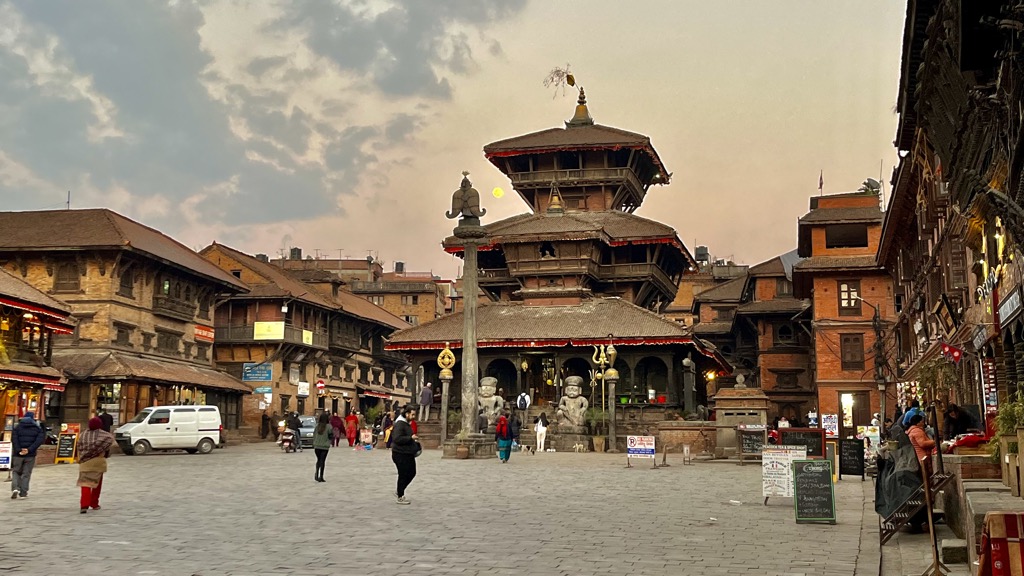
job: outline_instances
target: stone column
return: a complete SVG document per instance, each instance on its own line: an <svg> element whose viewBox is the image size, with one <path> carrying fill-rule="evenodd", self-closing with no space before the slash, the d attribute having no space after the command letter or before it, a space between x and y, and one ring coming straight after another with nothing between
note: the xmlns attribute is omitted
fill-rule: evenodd
<svg viewBox="0 0 1024 576"><path fill-rule="evenodd" d="M464 258L465 266L463 276L464 307L463 311L464 319L462 366L462 431L469 434L474 432L478 400L478 363L476 341L476 313L478 294L477 276L478 272L476 238L460 236L460 231L465 227L465 218L454 231L456 236L464 240Z"/></svg>
<svg viewBox="0 0 1024 576"><path fill-rule="evenodd" d="M689 354L683 362L683 376L684 398L684 413L696 412L695 399L695 366Z"/></svg>

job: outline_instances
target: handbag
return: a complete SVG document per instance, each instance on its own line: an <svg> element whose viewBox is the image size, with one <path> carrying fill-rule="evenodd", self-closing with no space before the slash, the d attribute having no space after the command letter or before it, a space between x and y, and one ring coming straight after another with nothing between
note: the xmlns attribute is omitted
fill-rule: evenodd
<svg viewBox="0 0 1024 576"><path fill-rule="evenodd" d="M422 453L422 447L421 445L418 441L414 441L415 446L415 450L414 457L419 457Z"/></svg>

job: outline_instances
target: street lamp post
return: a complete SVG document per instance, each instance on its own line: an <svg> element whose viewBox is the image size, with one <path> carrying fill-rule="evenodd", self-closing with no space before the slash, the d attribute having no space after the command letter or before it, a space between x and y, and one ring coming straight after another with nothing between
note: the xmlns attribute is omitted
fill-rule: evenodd
<svg viewBox="0 0 1024 576"><path fill-rule="evenodd" d="M886 411L886 390L887 386L884 368L885 368L884 345L883 339L884 335L881 320L879 307L867 301L859 296L855 296L855 298L873 309L872 326L875 333L875 340L873 345L874 351L874 365L875 381L880 394L880 420L884 422Z"/></svg>
<svg viewBox="0 0 1024 576"><path fill-rule="evenodd" d="M606 443L608 452L617 452L616 445L616 420L615 413L616 385L619 379L619 374L614 365L617 356L617 352L612 342L612 334L608 334L609 345L594 346L595 350L592 359L596 367L594 371L595 378L602 380L602 411L608 419L608 425L607 430L608 438Z"/></svg>

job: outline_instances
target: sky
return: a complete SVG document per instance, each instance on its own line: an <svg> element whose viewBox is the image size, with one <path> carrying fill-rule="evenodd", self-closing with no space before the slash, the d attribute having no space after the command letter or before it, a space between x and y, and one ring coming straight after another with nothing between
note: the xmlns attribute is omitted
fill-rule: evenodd
<svg viewBox="0 0 1024 576"><path fill-rule="evenodd" d="M636 214L672 225L687 246L706 245L715 257L752 265L796 248L797 224L823 176L825 194L856 190L867 177L889 181L898 158L893 145L905 2L889 0L573 1L564 0L294 1L200 0L51 2L0 0L0 210L38 210L72 208L109 207L199 249L215 241L249 252L277 255L294 245L321 257L377 258L388 272L397 260L414 270L453 278L462 262L440 248L455 223L443 217L465 169L482 196L486 223L528 211L504 175L482 157L484 144L561 125L572 116L577 93L543 86L551 69L568 66L585 90L595 122L648 135L672 176L670 185L652 187Z"/></svg>

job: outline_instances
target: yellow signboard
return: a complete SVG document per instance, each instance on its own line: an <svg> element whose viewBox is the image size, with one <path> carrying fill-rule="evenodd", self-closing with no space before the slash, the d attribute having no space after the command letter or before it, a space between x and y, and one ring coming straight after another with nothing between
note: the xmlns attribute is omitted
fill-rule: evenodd
<svg viewBox="0 0 1024 576"><path fill-rule="evenodd" d="M283 340L285 324L284 322L255 322L253 340Z"/></svg>
<svg viewBox="0 0 1024 576"><path fill-rule="evenodd" d="M308 330L302 330L302 340L303 344L313 346L313 335L312 331Z"/></svg>

